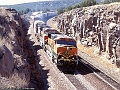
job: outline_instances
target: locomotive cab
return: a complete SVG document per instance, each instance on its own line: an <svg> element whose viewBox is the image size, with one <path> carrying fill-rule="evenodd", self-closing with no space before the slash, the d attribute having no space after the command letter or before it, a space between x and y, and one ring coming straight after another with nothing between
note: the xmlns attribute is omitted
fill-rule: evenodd
<svg viewBox="0 0 120 90"><path fill-rule="evenodd" d="M76 41L74 39L66 38L61 38L57 40L55 45L57 46L55 46L57 50L56 51L58 55L57 60L58 64L66 66L75 65L78 63L77 56L77 52Z"/></svg>
<svg viewBox="0 0 120 90"><path fill-rule="evenodd" d="M57 56L56 57L56 60L55 61L58 66L73 66L73 67L77 65L78 64L78 60L77 56L78 58L77 53L78 55L77 50L78 52L75 39L72 38L62 34L51 34L51 38L48 38L48 43L52 49L53 53L53 57Z"/></svg>

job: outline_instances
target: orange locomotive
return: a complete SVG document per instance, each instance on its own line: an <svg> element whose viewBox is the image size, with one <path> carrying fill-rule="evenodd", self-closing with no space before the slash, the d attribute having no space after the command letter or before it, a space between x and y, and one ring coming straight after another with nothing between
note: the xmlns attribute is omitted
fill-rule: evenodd
<svg viewBox="0 0 120 90"><path fill-rule="evenodd" d="M51 37L48 38L48 43L51 47L54 54L52 54L57 56L57 62L56 60L57 64L65 65L63 64L67 63L73 63L71 62L75 63L77 60L77 55L76 57L77 53L76 41L75 40L66 36L62 34L51 34Z"/></svg>
<svg viewBox="0 0 120 90"><path fill-rule="evenodd" d="M54 29L49 28L45 30L43 30L42 35L42 45L44 49L51 58L53 61L54 62L58 65L56 66L64 66L68 67L70 66L74 67L77 66L78 62L78 52L76 44L76 40L71 37L67 36L63 34L62 34L56 30Z"/></svg>

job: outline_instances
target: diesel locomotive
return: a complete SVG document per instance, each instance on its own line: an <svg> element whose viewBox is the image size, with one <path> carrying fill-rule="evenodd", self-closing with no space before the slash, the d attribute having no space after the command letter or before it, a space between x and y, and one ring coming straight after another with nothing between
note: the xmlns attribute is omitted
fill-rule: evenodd
<svg viewBox="0 0 120 90"><path fill-rule="evenodd" d="M65 67L70 67L68 68L72 67L73 68L77 66L78 64L78 51L76 43L76 40L73 38L68 36L61 33L57 30L53 28L51 28L45 27L44 29L43 27L41 31L40 29L40 34L39 38L40 44L48 55L49 55L53 62L58 66Z"/></svg>

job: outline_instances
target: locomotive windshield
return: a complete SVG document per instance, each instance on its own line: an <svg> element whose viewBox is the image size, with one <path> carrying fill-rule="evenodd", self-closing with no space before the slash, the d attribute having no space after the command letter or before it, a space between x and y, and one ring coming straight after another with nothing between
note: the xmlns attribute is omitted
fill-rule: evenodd
<svg viewBox="0 0 120 90"><path fill-rule="evenodd" d="M76 42L74 41L68 41L68 43L67 41L68 45L76 45Z"/></svg>
<svg viewBox="0 0 120 90"><path fill-rule="evenodd" d="M57 40L57 44L69 45L73 45L76 46L76 42L75 41L71 41L61 40Z"/></svg>
<svg viewBox="0 0 120 90"><path fill-rule="evenodd" d="M58 39L57 44L63 44L67 45L67 42L64 40L59 40Z"/></svg>

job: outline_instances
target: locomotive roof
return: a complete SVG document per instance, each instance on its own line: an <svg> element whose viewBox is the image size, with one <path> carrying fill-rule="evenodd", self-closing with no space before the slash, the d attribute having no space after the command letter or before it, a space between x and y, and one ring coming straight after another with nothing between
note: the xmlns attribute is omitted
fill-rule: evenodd
<svg viewBox="0 0 120 90"><path fill-rule="evenodd" d="M51 38L55 40L62 38L66 38L73 39L73 38L63 34L51 34Z"/></svg>
<svg viewBox="0 0 120 90"><path fill-rule="evenodd" d="M35 20L34 24L45 24L43 21L39 20Z"/></svg>
<svg viewBox="0 0 120 90"><path fill-rule="evenodd" d="M59 34L61 33L57 31L57 30L49 28L48 27L45 31L44 29L44 33L47 34Z"/></svg>

